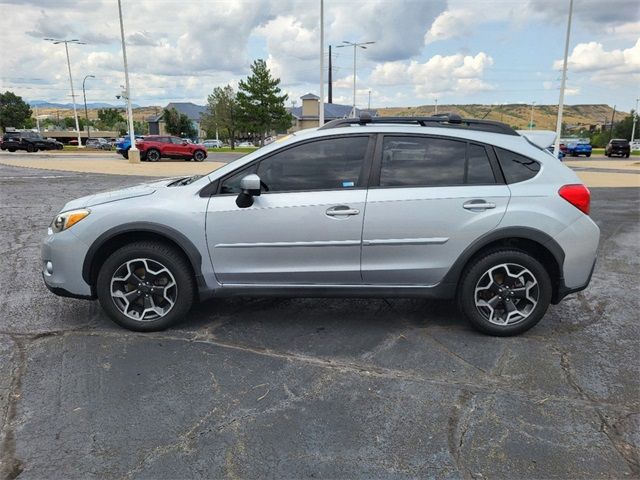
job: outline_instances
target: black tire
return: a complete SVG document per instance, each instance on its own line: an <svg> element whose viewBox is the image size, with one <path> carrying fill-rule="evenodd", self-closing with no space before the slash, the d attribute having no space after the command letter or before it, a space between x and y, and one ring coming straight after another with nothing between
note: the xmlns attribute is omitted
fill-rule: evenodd
<svg viewBox="0 0 640 480"><path fill-rule="evenodd" d="M119 325L130 330L146 332L163 330L179 322L189 311L194 301L195 293L195 284L193 272L188 262L180 252L170 246L160 242L148 241L142 241L129 244L122 247L109 256L100 269L97 280L96 287L98 298L102 307L112 320ZM176 286L176 297L173 305L166 314L157 318L142 321L129 317L116 305L116 301L111 294L111 282L114 275L126 262L142 258L160 263L174 278ZM143 279L147 276L145 272ZM144 301L143 297L140 301Z"/></svg>
<svg viewBox="0 0 640 480"><path fill-rule="evenodd" d="M14 152L17 150L14 148L8 148L8 151L13 153Z"/></svg>
<svg viewBox="0 0 640 480"><path fill-rule="evenodd" d="M206 155L202 150L196 150L193 155L193 159L198 162L202 162L205 159Z"/></svg>
<svg viewBox="0 0 640 480"><path fill-rule="evenodd" d="M625 154L625 158L629 158L630 157L630 153L626 153L628 154Z"/></svg>
<svg viewBox="0 0 640 480"><path fill-rule="evenodd" d="M128 159L128 149L127 151L121 152L121 155L124 157L122 158Z"/></svg>
<svg viewBox="0 0 640 480"><path fill-rule="evenodd" d="M30 153L37 151L36 150L33 145L29 144L28 146L27 144L26 151Z"/></svg>
<svg viewBox="0 0 640 480"><path fill-rule="evenodd" d="M611 153L605 153L605 157L606 156L610 158L611 157Z"/></svg>
<svg viewBox="0 0 640 480"><path fill-rule="evenodd" d="M146 153L146 157L147 161L154 162L155 162L159 161L161 157L161 153L156 149L149 149Z"/></svg>
<svg viewBox="0 0 640 480"><path fill-rule="evenodd" d="M587 153L586 156L587 158L591 157L591 153Z"/></svg>
<svg viewBox="0 0 640 480"><path fill-rule="evenodd" d="M497 336L510 336L519 334L535 326L545 314L551 301L552 291L550 277L544 266L537 260L523 251L506 249L486 253L472 261L465 270L459 283L457 300L460 310L470 322L475 329L487 334ZM524 318L511 324L501 325L491 322L487 316L480 311L480 307L476 306L476 287L492 267L496 267L503 264L513 264L525 268L535 279L537 283L537 302ZM519 302L532 303L525 300L514 298L498 303L497 308L502 304L506 309L506 302L512 302L513 306ZM509 286L506 282L502 285L494 284L500 287ZM503 295L509 295L506 291Z"/></svg>

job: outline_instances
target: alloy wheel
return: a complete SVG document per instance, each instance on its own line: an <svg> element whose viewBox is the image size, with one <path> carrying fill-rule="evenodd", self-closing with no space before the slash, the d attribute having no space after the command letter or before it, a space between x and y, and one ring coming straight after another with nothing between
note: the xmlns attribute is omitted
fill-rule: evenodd
<svg viewBox="0 0 640 480"><path fill-rule="evenodd" d="M169 269L158 261L147 258L137 258L125 262L116 269L112 277L110 291L112 299L118 310L131 319L143 322L156 320L168 314L175 304L178 292L175 278Z"/></svg>
<svg viewBox="0 0 640 480"><path fill-rule="evenodd" d="M476 308L485 319L494 324L504 326L522 322L532 313L538 303L540 296L540 290L538 281L531 271L520 265L513 263L504 263L488 269L480 278L476 285L474 296Z"/></svg>

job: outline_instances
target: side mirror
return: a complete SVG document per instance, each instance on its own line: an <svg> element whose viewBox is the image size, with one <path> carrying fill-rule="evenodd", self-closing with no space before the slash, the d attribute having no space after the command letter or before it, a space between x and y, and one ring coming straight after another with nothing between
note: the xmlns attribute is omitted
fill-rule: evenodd
<svg viewBox="0 0 640 480"><path fill-rule="evenodd" d="M254 200L253 196L259 196L261 192L261 181L259 176L255 174L251 174L242 178L240 182L241 193L237 196L236 203L239 208L247 208L253 205Z"/></svg>

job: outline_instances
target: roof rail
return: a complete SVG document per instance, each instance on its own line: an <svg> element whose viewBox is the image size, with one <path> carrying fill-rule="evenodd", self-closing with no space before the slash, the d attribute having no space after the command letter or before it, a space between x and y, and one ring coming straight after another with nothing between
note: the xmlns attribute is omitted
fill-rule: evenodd
<svg viewBox="0 0 640 480"><path fill-rule="evenodd" d="M349 126L352 125L383 124L413 124L425 127L436 127L464 129L497 133L515 136L520 136L517 132L509 126L503 123L494 121L462 118L458 115L453 113L440 114L427 117L371 117L368 113L363 112L360 117L339 119L333 120L320 127L319 130L329 129Z"/></svg>

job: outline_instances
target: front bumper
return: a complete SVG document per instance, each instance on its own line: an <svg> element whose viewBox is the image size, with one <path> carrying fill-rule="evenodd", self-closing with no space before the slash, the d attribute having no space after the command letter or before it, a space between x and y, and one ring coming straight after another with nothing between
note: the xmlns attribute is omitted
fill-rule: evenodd
<svg viewBox="0 0 640 480"><path fill-rule="evenodd" d="M90 299L96 297L91 287L84 280L82 276L82 267L84 259L88 250L88 246L75 236L71 230L48 235L43 242L41 252L41 265L43 279L48 289L57 295L69 297Z"/></svg>

